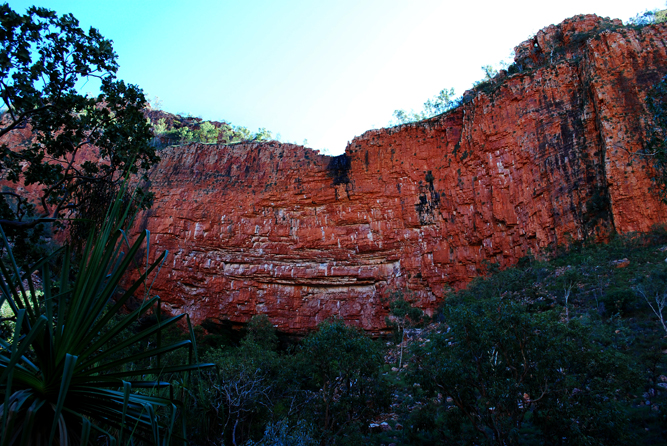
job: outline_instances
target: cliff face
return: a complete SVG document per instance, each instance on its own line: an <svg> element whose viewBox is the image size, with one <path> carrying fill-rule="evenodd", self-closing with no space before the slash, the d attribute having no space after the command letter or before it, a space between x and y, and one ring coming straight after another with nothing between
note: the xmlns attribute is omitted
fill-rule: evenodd
<svg viewBox="0 0 667 446"><path fill-rule="evenodd" d="M156 197L154 208L140 216L139 225L150 230L154 249L171 251L152 289L174 310L188 311L195 322L211 319L243 323L256 313L265 313L279 330L302 333L333 314L374 333L384 330L388 296L394 290L402 290L422 308L432 311L452 287L460 287L484 272L488 261L506 267L549 246L615 231L644 231L667 218L667 208L649 192L651 182L645 161L632 154L641 148L646 91L667 73L667 27L659 25L634 30L595 16L579 16L549 28L516 48L515 74L504 73L465 96L464 104L447 114L421 122L368 132L352 141L340 157L325 157L307 148L274 142L227 146L193 145L165 149L151 177Z"/></svg>

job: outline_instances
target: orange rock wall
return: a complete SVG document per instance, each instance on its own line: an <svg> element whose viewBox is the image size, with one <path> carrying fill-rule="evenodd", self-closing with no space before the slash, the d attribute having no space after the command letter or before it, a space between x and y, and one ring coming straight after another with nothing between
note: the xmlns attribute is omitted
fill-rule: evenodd
<svg viewBox="0 0 667 446"><path fill-rule="evenodd" d="M171 251L153 287L173 310L188 311L196 324L208 318L243 323L257 313L266 313L279 330L291 332L309 331L326 318L335 315L374 333L384 331L388 297L392 290L404 290L424 309L432 311L452 287L460 287L485 271L486 261L508 267L527 254L538 254L546 247L616 231L644 231L667 218L667 208L648 191L651 185L644 161L630 155L641 147L645 92L667 73L667 26L657 25L638 30L619 28L620 22L580 15L557 26L551 26L517 48L516 64L524 70L511 76L504 72L476 91L466 93L464 104L447 114L414 124L367 132L349 143L344 156L328 157L303 147L273 142L224 146L195 144L165 149L151 177L156 197L154 208L142 215L138 224L151 231L153 248Z"/></svg>

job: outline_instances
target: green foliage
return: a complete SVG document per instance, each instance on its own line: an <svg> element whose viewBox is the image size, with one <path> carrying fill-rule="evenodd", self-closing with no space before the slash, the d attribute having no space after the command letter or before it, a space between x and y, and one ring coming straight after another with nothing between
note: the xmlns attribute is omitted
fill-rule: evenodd
<svg viewBox="0 0 667 446"><path fill-rule="evenodd" d="M234 126L234 131L236 135L234 137L239 139L241 141L252 140L253 136L251 131L245 127L241 126Z"/></svg>
<svg viewBox="0 0 667 446"><path fill-rule="evenodd" d="M8 301L4 301L0 306L0 336L4 339L8 339L14 332L15 325L14 320L14 315Z"/></svg>
<svg viewBox="0 0 667 446"><path fill-rule="evenodd" d="M273 139L272 132L264 128L260 128L259 127L258 132L256 132L253 139L260 141L265 141ZM304 140L304 145L307 144L307 140Z"/></svg>
<svg viewBox="0 0 667 446"><path fill-rule="evenodd" d="M158 120L158 121L153 127L153 133L156 135L162 135L166 133L167 129L167 125L164 118L162 118Z"/></svg>
<svg viewBox="0 0 667 446"><path fill-rule="evenodd" d="M658 226L651 233L612 237L608 244L574 243L556 251L549 263L526 256L520 266L495 272L474 281L465 289L450 295L436 319L443 322L417 331L410 340L404 366L398 370L385 367L392 389L394 410L403 429L370 435L375 444L418 444L422 445L483 444L665 444L667 396L664 391L667 373L665 332L651 309L638 292L641 288L652 296L663 296L667 286L665 259L666 232Z"/></svg>
<svg viewBox="0 0 667 446"><path fill-rule="evenodd" d="M358 434L365 431L373 415L387 404L385 383L379 375L379 368L382 363L382 358L379 346L358 330L346 325L342 320L334 319L321 323L317 331L308 336L302 343L297 359L299 366L299 372L307 389L313 392L311 401L303 409L320 431L326 444L334 442L334 438L350 436L354 438Z"/></svg>
<svg viewBox="0 0 667 446"><path fill-rule="evenodd" d="M185 315L161 318L158 296L150 297L147 280L163 261L165 252L143 270L139 279L122 292L119 283L143 245L147 233L142 234L130 246L122 229L128 217L128 209L117 197L100 231L90 233L74 282L70 282L69 250L62 249L32 266L21 270L14 261L9 243L0 229L0 235L7 251L7 261L0 262L0 306L10 305L14 331L3 330L0 340L0 389L1 445L54 444L89 444L101 435L121 444L128 439L151 441L155 444L168 444L177 437L176 418L181 403L174 395L172 384L165 379L170 374L186 372L203 367L188 360L183 363L161 363L161 355L193 347L190 339L174 343L162 343L162 333ZM155 324L127 335L127 329L149 312L156 314ZM122 306L140 289L145 298L133 312L121 313ZM59 279L52 276L52 263L58 265L61 272ZM41 274L42 290L38 289L33 279L35 273ZM137 346L151 343L153 348L133 350Z"/></svg>
<svg viewBox="0 0 667 446"><path fill-rule="evenodd" d="M638 282L634 289L637 294L642 297L653 313L658 319L667 336L667 324L665 310L667 303L667 265L658 265L658 267L652 269L648 275L642 278Z"/></svg>
<svg viewBox="0 0 667 446"><path fill-rule="evenodd" d="M286 351L276 351L277 337L269 319L259 315L249 322L246 335L238 347L228 346L209 348L203 357L209 362L216 364L216 369L194 374L190 385L193 395L187 416L193 440L198 443L229 444L270 444L274 441L297 445L320 444L355 444L368 429L369 421L387 406L388 398L386 383L379 376L382 358L379 346L359 331L338 320L324 322L297 347Z"/></svg>
<svg viewBox="0 0 667 446"><path fill-rule="evenodd" d="M398 319L404 320L406 325L413 326L424 322L426 317L422 310L416 307L413 307L405 298L403 293L399 292L394 294L394 298L391 302L389 308L392 316Z"/></svg>
<svg viewBox="0 0 667 446"><path fill-rule="evenodd" d="M439 92L439 94L427 100L424 104L422 111L416 112L412 110L408 112L404 110L395 110L392 116L394 119L390 125L400 125L423 120L442 114L459 106L462 102L462 98L454 99L455 93L453 88L449 90L445 88ZM481 87L499 73L490 65L481 67L485 74L484 79L473 83L474 87Z"/></svg>
<svg viewBox="0 0 667 446"><path fill-rule="evenodd" d="M433 116L444 113L453 107L454 103L453 99L455 95L454 89L452 87L450 90L444 89L440 91L438 95L431 99L429 99L424 103L424 107L423 114L428 117Z"/></svg>
<svg viewBox="0 0 667 446"><path fill-rule="evenodd" d="M197 132L196 133L196 138L199 142L208 143L213 143L217 142L218 136L220 132L214 125L207 121L201 123Z"/></svg>
<svg viewBox="0 0 667 446"><path fill-rule="evenodd" d="M477 279L466 288L449 296L439 316L441 323L423 326L420 311L412 307L410 295L399 290L387 305L394 323L401 319L415 328L402 344L407 344L404 365L392 368L399 347L390 343L383 362L383 343L374 342L339 320L325 322L293 349L275 351L275 333L268 318L258 316L248 324L245 337L239 342L218 336L210 339L226 343L224 347L209 347L204 357L218 365L217 372L196 373L189 385L193 396L187 418L195 444L368 444L414 444L425 445L476 444L665 444L661 433L667 425L667 394L662 386L667 375L664 333L648 305L636 292L641 286L648 292L667 290L663 245L667 244L667 231L659 226L652 233L612 237L608 244L574 243L554 251L548 263L527 255L518 267L499 271L491 266L486 277ZM627 258L630 264L619 269L613 261ZM378 424L386 419L392 429L382 430Z"/></svg>
<svg viewBox="0 0 667 446"><path fill-rule="evenodd" d="M483 79L479 81L473 82L473 87L477 87L493 79L498 73L499 72L490 65L486 65L481 67L484 73L484 77Z"/></svg>
<svg viewBox="0 0 667 446"><path fill-rule="evenodd" d="M442 396L446 407L459 422L464 421L469 427L460 432L450 431L453 440L464 432L468 440L476 439L489 444L522 444L525 432L538 428L547 443L559 442L560 437L567 437L569 441L582 443L602 441L606 444L626 444L624 419L619 407L620 402L628 398L629 383L636 377L625 359L592 343L584 327L577 323L565 324L557 312L530 313L523 305L495 298L472 305L446 306L444 317L446 322L430 338L430 342L415 348L413 376L424 388Z"/></svg>
<svg viewBox="0 0 667 446"><path fill-rule="evenodd" d="M404 346L405 330L408 327L412 327L424 323L428 318L421 309L412 306L405 298L406 293L399 291L392 294L389 306L390 316L386 318L387 326L395 329L396 339L400 346L400 350L398 366L400 368L402 367Z"/></svg>
<svg viewBox="0 0 667 446"><path fill-rule="evenodd" d="M181 143L183 144L191 142L195 141L194 140L194 133L190 128L186 127L183 127L177 130L177 134Z"/></svg>
<svg viewBox="0 0 667 446"><path fill-rule="evenodd" d="M198 143L213 144L232 144L247 141L264 141L272 138L272 133L264 128L260 128L254 135L250 130L242 126L235 126L225 123L207 121L203 121L199 118L185 117L174 115L173 123L168 125L165 119L161 118L152 123L153 134L156 135L154 145L158 147L163 147L168 145Z"/></svg>
<svg viewBox="0 0 667 446"><path fill-rule="evenodd" d="M252 317L248 323L247 330L248 332L246 336L242 341L242 345L254 344L264 350L275 351L278 345L278 338L275 329L273 325L265 314L260 314Z"/></svg>
<svg viewBox="0 0 667 446"><path fill-rule="evenodd" d="M116 80L115 75L118 68L111 41L103 38L94 27L87 33L80 29L77 20L69 14L59 17L48 9L32 7L22 16L5 4L0 6L0 80L0 95L5 112L0 127L0 136L11 135L26 127L31 129L33 138L12 151L6 144L0 145L0 166L7 181L42 186L39 212L18 190L0 192L0 222L11 240L18 231L36 227L41 222L52 222L75 211L79 218L90 218L89 209L106 209L126 174L148 169L159 160L150 144L151 133L142 112L147 102L140 88ZM76 90L81 81L92 78L100 80L100 95L84 96ZM85 161L82 155L85 146L96 146L101 162ZM91 195L89 191L96 188L115 191L104 195L105 201L100 200L100 195Z"/></svg>
<svg viewBox="0 0 667 446"><path fill-rule="evenodd" d="M203 359L216 365L215 369L198 374L196 403L191 409L192 420L199 433L199 438L214 442L229 441L233 444L238 444L240 440L247 439L260 427L253 420L269 420L275 403L279 399L281 376L281 360L275 352L266 351L252 342L247 342L242 347L235 349L224 348L211 350Z"/></svg>
<svg viewBox="0 0 667 446"><path fill-rule="evenodd" d="M194 396L187 412L188 422L191 426L192 439L198 443L211 443L240 444L250 439L260 438L263 431L269 436L283 434L290 436L292 431L287 425L286 417L295 416L298 405L299 387L293 376L292 356L283 356L276 352L277 338L273 326L265 315L253 317L249 323L246 336L242 339L239 347L228 345L209 346L202 355L205 360L216 365L216 369L192 375L191 387ZM222 337L216 336L208 341L226 341ZM284 420L272 425L276 419Z"/></svg>
<svg viewBox="0 0 667 446"><path fill-rule="evenodd" d="M423 120L446 112L456 107L460 104L460 101L453 99L455 94L454 89L447 89L445 88L437 95L429 99L424 104L424 109L420 112L416 112L412 111L408 112L404 110L395 110L393 114L395 120L392 125L398 125Z"/></svg>
<svg viewBox="0 0 667 446"><path fill-rule="evenodd" d="M53 243L48 241L49 233L45 224L38 224L32 228L17 228L7 227L5 232L8 239L12 245L12 252L18 263L25 264L29 264L34 263L46 255L53 250ZM24 198L20 198L24 203L20 206L13 206L11 201L4 201L0 200L0 219L14 219L16 209L24 209L29 208L34 209L34 205ZM4 207L9 204L10 210ZM18 219L23 219L23 216L19 216ZM6 188L8 193L10 188Z"/></svg>

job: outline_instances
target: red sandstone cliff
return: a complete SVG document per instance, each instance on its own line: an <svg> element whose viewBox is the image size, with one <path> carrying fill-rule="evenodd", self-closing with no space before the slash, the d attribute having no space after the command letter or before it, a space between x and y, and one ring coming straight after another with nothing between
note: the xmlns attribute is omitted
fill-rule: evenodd
<svg viewBox="0 0 667 446"><path fill-rule="evenodd" d="M307 148L274 142L224 146L195 144L165 149L151 177L156 197L154 208L141 216L139 224L151 231L154 249L171 251L153 288L174 310L187 311L196 323L208 318L245 323L254 314L265 313L280 330L295 332L311 329L325 318L336 314L369 331L382 331L387 306L384 300L390 290L411 290L421 307L432 310L451 287L459 287L484 271L484 261L510 266L523 256L553 245L608 231L644 231L667 218L667 208L648 191L651 185L644 162L630 155L641 147L645 92L667 73L667 26L657 25L635 30L595 16L579 16L543 30L516 49L516 66L524 70L512 75L502 72L496 79L465 95L466 103L448 114L413 124L367 132L350 143L342 157L323 156Z"/></svg>

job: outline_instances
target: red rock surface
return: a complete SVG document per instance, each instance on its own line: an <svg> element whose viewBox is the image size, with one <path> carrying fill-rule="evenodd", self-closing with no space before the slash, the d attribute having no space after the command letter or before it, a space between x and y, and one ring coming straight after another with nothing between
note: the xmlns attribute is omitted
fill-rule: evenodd
<svg viewBox="0 0 667 446"><path fill-rule="evenodd" d="M646 91L667 73L667 26L656 25L637 30L620 27L620 22L589 16L578 16L545 29L516 48L516 63L523 71L510 75L505 72L466 96L464 105L444 115L417 123L368 132L350 142L343 156L332 158L303 147L273 142L225 146L193 144L161 151L162 161L151 175L156 197L154 208L141 216L139 224L151 231L153 248L171 251L152 289L174 310L189 312L195 324L207 318L242 323L257 313L265 313L278 329L289 332L305 332L326 318L335 315L374 333L385 329L386 299L392 290L407 290L419 306L431 312L450 289L461 287L485 271L486 261L508 267L530 253L537 255L546 247L616 231L644 231L667 218L667 208L649 192L651 185L645 162L632 154L641 148Z"/></svg>

